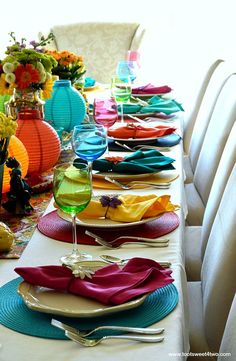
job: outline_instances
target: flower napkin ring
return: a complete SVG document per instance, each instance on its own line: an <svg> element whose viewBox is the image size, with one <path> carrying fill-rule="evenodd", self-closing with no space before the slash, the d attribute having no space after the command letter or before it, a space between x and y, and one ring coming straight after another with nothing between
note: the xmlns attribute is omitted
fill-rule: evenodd
<svg viewBox="0 0 236 361"><path fill-rule="evenodd" d="M109 207L116 208L123 203L122 202L117 196L110 197L106 195L104 195L100 198L100 202L102 206L103 207L107 207L107 208L105 215L105 219L109 208Z"/></svg>

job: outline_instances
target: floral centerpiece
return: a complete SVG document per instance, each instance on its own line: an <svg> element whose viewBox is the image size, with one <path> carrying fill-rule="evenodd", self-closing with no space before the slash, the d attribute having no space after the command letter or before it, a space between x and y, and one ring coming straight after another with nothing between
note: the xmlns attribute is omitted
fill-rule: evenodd
<svg viewBox="0 0 236 361"><path fill-rule="evenodd" d="M46 50L46 54L50 55L51 56L57 61L57 65L53 66L52 70L52 74L57 76L60 78L58 79L63 79L70 80L72 85L76 85L76 83L80 82L82 78L86 71L84 65L84 64L82 56L76 55L75 53L67 51L54 51Z"/></svg>
<svg viewBox="0 0 236 361"><path fill-rule="evenodd" d="M14 88L23 91L27 91L42 90L44 99L50 97L53 84L51 73L52 68L57 65L55 58L44 52L44 46L54 37L51 32L47 38L41 37L40 42L32 41L31 40L29 49L26 46L26 39L22 38L21 42L17 41L13 32L10 35L11 39L14 43L6 49L7 56L2 60L0 60L0 95L9 94L13 94Z"/></svg>

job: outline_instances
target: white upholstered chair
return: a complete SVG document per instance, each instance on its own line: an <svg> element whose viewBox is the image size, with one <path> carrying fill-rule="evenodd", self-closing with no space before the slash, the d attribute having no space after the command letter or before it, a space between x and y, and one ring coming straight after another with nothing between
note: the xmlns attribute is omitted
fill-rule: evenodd
<svg viewBox="0 0 236 361"><path fill-rule="evenodd" d="M207 203L203 219L203 223L202 226L186 226L184 235L185 241L185 266L188 280L192 281L196 281L200 280L200 275L202 263L204 257L205 251L210 233L224 190L231 172L236 162L236 121L231 131L220 160L211 190Z"/></svg>
<svg viewBox="0 0 236 361"><path fill-rule="evenodd" d="M206 249L203 261L201 275L201 281L197 282L188 282L188 296L190 320L190 348L191 352L218 352L219 350L228 315L236 290L235 273L236 275L236 227L235 223L236 215L236 166L234 166L228 181L218 210L214 221ZM212 360L212 358L202 357L197 357L200 360ZM189 360L195 360L196 357L189 358Z"/></svg>
<svg viewBox="0 0 236 361"><path fill-rule="evenodd" d="M194 103L190 113L189 114L184 120L184 130L183 143L185 155L186 154L190 153L189 152L190 141L192 136L193 131L195 122L197 118L198 114L199 111L209 83L212 76L218 66L224 60L218 59L217 59L209 67L204 75L200 84L200 87L197 93L196 98L194 101Z"/></svg>
<svg viewBox="0 0 236 361"><path fill-rule="evenodd" d="M210 79L199 108L194 124L192 131L188 129L184 132L188 132L184 137L189 144L188 149L184 146L187 153L184 157L183 161L185 174L185 183L191 183L195 172L201 149L207 129L210 120L212 115L219 95L227 79L236 71L235 62L225 61L219 63L215 69Z"/></svg>
<svg viewBox="0 0 236 361"><path fill-rule="evenodd" d="M219 353L221 354L217 359L217 361L224 361L228 360L231 361L235 361L236 359L236 293L233 301L227 321L223 336L223 339L222 339ZM225 355L228 354L227 356Z"/></svg>
<svg viewBox="0 0 236 361"><path fill-rule="evenodd" d="M185 184L185 192L188 211L187 220L187 225L201 225L203 220L203 216L215 175L225 144L236 118L236 74L232 74L227 80L222 89L219 95L206 132L197 163L192 183Z"/></svg>
<svg viewBox="0 0 236 361"><path fill-rule="evenodd" d="M96 79L96 81L104 83L110 83L112 75L115 73L117 62L125 59L128 50L139 50L141 44L144 36L145 30L139 23L107 22L85 22L74 24L53 26L51 30L55 36L54 43L51 44L51 49L54 48L59 51L66 50L71 51L79 55L83 56L86 69L87 69L86 75Z"/></svg>

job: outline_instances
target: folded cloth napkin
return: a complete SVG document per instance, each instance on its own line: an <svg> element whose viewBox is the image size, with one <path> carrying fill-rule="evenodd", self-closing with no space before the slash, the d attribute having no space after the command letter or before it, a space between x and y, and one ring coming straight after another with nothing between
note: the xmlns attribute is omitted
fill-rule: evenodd
<svg viewBox="0 0 236 361"><path fill-rule="evenodd" d="M94 102L94 116L96 120L100 120L99 119L103 120L107 119L109 120L113 120L111 119L117 120L118 116L118 111L117 106L114 100L110 98L102 100L100 99L95 99Z"/></svg>
<svg viewBox="0 0 236 361"><path fill-rule="evenodd" d="M169 86L165 85L166 86L162 86L156 87L150 83L148 84L143 86L137 87L132 89L132 94L163 94L168 93L172 90Z"/></svg>
<svg viewBox="0 0 236 361"><path fill-rule="evenodd" d="M177 100L171 99L164 99L160 96L155 95L147 101L148 105L132 104L124 104L123 106L123 110L124 114L143 113L154 113L161 112L167 114L167 115L184 110L181 104L176 101Z"/></svg>
<svg viewBox="0 0 236 361"><path fill-rule="evenodd" d="M163 125L158 125L153 127L143 126L139 124L137 125L130 123L126 124L126 125L115 128L110 128L108 131L108 136L110 136L114 138L129 139L136 139L160 137L173 133L176 129L175 127Z"/></svg>
<svg viewBox="0 0 236 361"><path fill-rule="evenodd" d="M87 88L91 87L95 85L95 80L94 79L90 77L86 77L85 80L84 87Z"/></svg>
<svg viewBox="0 0 236 361"><path fill-rule="evenodd" d="M171 212L176 210L180 207L171 203L169 195L164 195L159 197L154 194L144 195L143 196L130 194L122 195L111 197L105 195L98 199L92 199L84 211L80 212L78 215L78 219L89 218L105 218L120 222L136 222L146 218L154 217L162 214L166 212Z"/></svg>
<svg viewBox="0 0 236 361"><path fill-rule="evenodd" d="M74 277L70 269L60 266L53 265L34 267L18 267L14 270L27 282L39 286L54 289L58 291L71 293L85 297L94 299L104 304L116 305L124 303L138 296L148 293L172 283L175 280L170 276L172 271L162 267L156 262L152 260L143 258L133 258L121 269L115 264L106 266L96 271L91 280L88 278L82 279Z"/></svg>
<svg viewBox="0 0 236 361"><path fill-rule="evenodd" d="M93 169L102 172L111 172L123 174L135 174L152 173L159 172L163 170L171 170L175 169L172 164L175 160L175 159L165 156L161 153L155 150L143 151L139 150L123 158L124 157L109 157L98 159L93 162Z"/></svg>

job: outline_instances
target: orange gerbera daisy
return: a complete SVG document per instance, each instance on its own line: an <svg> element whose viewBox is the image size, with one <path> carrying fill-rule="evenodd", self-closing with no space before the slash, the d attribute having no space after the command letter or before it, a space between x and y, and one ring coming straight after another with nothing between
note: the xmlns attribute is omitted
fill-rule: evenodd
<svg viewBox="0 0 236 361"><path fill-rule="evenodd" d="M40 80L40 75L38 70L34 68L35 67L31 64L27 64L25 65L19 64L15 71L16 81L16 83L19 89L25 89L29 87L32 83L38 83Z"/></svg>

